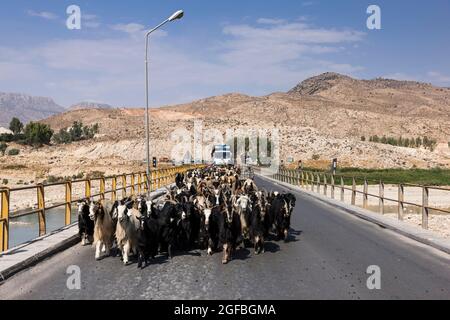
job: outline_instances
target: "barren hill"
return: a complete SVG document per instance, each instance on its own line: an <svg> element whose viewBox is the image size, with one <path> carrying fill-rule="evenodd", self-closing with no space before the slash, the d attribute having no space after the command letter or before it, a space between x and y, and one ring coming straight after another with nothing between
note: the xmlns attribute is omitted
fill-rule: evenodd
<svg viewBox="0 0 450 320"><path fill-rule="evenodd" d="M13 117L18 117L23 122L27 122L35 120L39 120L64 111L66 110L54 102L51 98L41 97L35 97L23 94L15 93L4 93L0 92L0 126L7 126Z"/></svg>
<svg viewBox="0 0 450 320"><path fill-rule="evenodd" d="M357 166L373 168L404 167L450 167L450 89L437 87L423 83L385 79L359 80L333 73L327 73L305 80L287 93L276 93L261 97L253 97L241 94L230 94L208 98L181 105L169 106L151 110L151 154L158 157L171 157L171 150L177 141L170 138L175 129L185 128L192 137L194 120L203 120L203 129L218 129L223 135L227 129L243 129L276 128L280 130L282 159L292 158L305 160L307 164L328 165L331 158L338 157L342 166ZM69 126L77 119L86 124L100 123L100 134L93 140L66 146L51 146L39 152L39 160L33 156L34 152L24 158L30 167L34 163L58 174L57 158L64 166L64 170L73 166L74 170L90 167L103 167L106 172L126 171L129 165L140 166L144 156L144 109L94 109L90 110L73 110L42 120L56 129ZM440 143L434 152L428 150L390 146L361 140L362 135L367 138L372 135L409 138L424 137L434 138Z"/></svg>
<svg viewBox="0 0 450 320"><path fill-rule="evenodd" d="M113 107L107 104L94 102L86 101L85 102L81 102L71 106L68 110L77 110L96 109L109 109Z"/></svg>

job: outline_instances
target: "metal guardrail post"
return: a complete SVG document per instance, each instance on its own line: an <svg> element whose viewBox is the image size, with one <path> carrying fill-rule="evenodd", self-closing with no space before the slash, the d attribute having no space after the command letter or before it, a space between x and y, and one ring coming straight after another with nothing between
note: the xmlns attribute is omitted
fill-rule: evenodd
<svg viewBox="0 0 450 320"><path fill-rule="evenodd" d="M39 232L39 236L44 236L46 233L46 227L45 206L45 202L44 185L40 183L37 187L37 200L38 208Z"/></svg>
<svg viewBox="0 0 450 320"><path fill-rule="evenodd" d="M379 188L379 210L380 214L384 215L385 212L384 208L385 208L384 204L385 200L384 196L385 194L385 186L383 182L384 181L380 181Z"/></svg>
<svg viewBox="0 0 450 320"><path fill-rule="evenodd" d="M131 196L134 196L135 194L135 176L133 173L131 176L131 183L130 187L131 191Z"/></svg>
<svg viewBox="0 0 450 320"><path fill-rule="evenodd" d="M149 181L147 173L143 173L144 183L144 192L147 193L149 192L150 188Z"/></svg>
<svg viewBox="0 0 450 320"><path fill-rule="evenodd" d="M72 183L71 181L67 181L65 184L65 202L66 200L65 207L65 225L67 226L71 224L72 203Z"/></svg>
<svg viewBox="0 0 450 320"><path fill-rule="evenodd" d="M156 173L157 173L157 189L160 189L162 185L161 180L162 176L160 168Z"/></svg>
<svg viewBox="0 0 450 320"><path fill-rule="evenodd" d="M305 172L301 171L301 187L304 188L305 186L305 182L304 173Z"/></svg>
<svg viewBox="0 0 450 320"><path fill-rule="evenodd" d="M351 204L354 205L356 204L356 182L354 176L352 179L352 193Z"/></svg>
<svg viewBox="0 0 450 320"><path fill-rule="evenodd" d="M139 173L138 176L138 194L140 195L142 192L142 173Z"/></svg>
<svg viewBox="0 0 450 320"><path fill-rule="evenodd" d="M331 198L334 199L335 199L335 180L334 175L331 175Z"/></svg>
<svg viewBox="0 0 450 320"><path fill-rule="evenodd" d="M105 178L103 177L101 178L100 179L100 200L104 201L105 199L105 184L106 186Z"/></svg>
<svg viewBox="0 0 450 320"><path fill-rule="evenodd" d="M422 228L427 229L428 229L428 225L429 207L428 209L429 201L429 191L428 187L424 186L422 189Z"/></svg>
<svg viewBox="0 0 450 320"><path fill-rule="evenodd" d="M111 198L112 202L115 202L117 199L117 178L118 177L114 176L112 178L112 194Z"/></svg>
<svg viewBox="0 0 450 320"><path fill-rule="evenodd" d="M317 193L320 193L320 187L321 183L320 176L318 173L316 177L317 179Z"/></svg>
<svg viewBox="0 0 450 320"><path fill-rule="evenodd" d="M309 173L307 171L306 176L306 190L310 190L310 188L309 184L311 181L309 177Z"/></svg>
<svg viewBox="0 0 450 320"><path fill-rule="evenodd" d="M5 189L1 191L0 190L1 198L1 213L0 218L2 219L0 231L0 251L5 251L9 249L9 219L10 197L10 191L9 189Z"/></svg>
<svg viewBox="0 0 450 320"><path fill-rule="evenodd" d="M343 202L345 202L345 192L344 181L343 177L340 177L340 183L341 187L340 194L340 200Z"/></svg>
<svg viewBox="0 0 450 320"><path fill-rule="evenodd" d="M403 221L404 207L404 186L401 184L399 184L398 189L398 220Z"/></svg>
<svg viewBox="0 0 450 320"><path fill-rule="evenodd" d="M157 171L153 170L151 172L151 178L150 182L151 190L149 191L155 191L156 187L156 172Z"/></svg>
<svg viewBox="0 0 450 320"><path fill-rule="evenodd" d="M123 174L122 177L122 198L126 198L127 196L127 178L126 174Z"/></svg>
<svg viewBox="0 0 450 320"><path fill-rule="evenodd" d="M368 205L368 183L367 179L364 179L363 194L363 208L366 209L367 209Z"/></svg>
<svg viewBox="0 0 450 320"><path fill-rule="evenodd" d="M86 199L90 199L91 197L91 179L90 181L89 179L85 181L85 197Z"/></svg>

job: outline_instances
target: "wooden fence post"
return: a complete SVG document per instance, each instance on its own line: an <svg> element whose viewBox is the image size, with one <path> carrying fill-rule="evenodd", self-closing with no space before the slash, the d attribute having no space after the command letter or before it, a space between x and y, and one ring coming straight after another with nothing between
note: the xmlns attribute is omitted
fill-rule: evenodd
<svg viewBox="0 0 450 320"><path fill-rule="evenodd" d="M346 201L345 200L345 190L344 181L343 177L340 177L340 182L341 188L340 197L342 202Z"/></svg>
<svg viewBox="0 0 450 320"><path fill-rule="evenodd" d="M324 185L323 190L324 188L324 195L327 196L327 186L328 188L327 184L328 184L327 178L325 173L323 176Z"/></svg>

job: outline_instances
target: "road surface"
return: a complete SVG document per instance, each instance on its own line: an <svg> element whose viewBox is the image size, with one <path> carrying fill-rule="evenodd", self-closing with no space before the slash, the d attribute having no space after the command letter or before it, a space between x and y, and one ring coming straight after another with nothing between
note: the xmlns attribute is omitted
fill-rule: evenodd
<svg viewBox="0 0 450 320"><path fill-rule="evenodd" d="M221 253L207 258L205 251L194 251L188 254L176 256L171 262L161 258L143 270L138 270L135 264L125 267L118 258L107 258L99 262L94 261L94 250L89 247L76 246L56 255L32 268L16 275L0 286L0 299L210 299L450 299L450 256L401 236L315 200L310 196L296 192L297 204L292 220L292 240L288 242L266 242L266 254L255 256L251 250L241 249L229 265L221 265ZM73 265L79 266L81 271L81 290L71 290L67 288L67 268ZM381 271L381 290L369 290L367 286L367 268L373 265L379 266ZM283 188L258 178L257 184L269 190L287 191Z"/></svg>

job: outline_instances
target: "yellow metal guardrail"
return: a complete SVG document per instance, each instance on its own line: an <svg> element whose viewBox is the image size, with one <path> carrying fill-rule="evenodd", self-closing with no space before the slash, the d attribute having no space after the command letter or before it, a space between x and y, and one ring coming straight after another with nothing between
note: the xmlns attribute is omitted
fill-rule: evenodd
<svg viewBox="0 0 450 320"><path fill-rule="evenodd" d="M122 198L135 195L154 191L173 182L177 173L183 173L189 170L203 167L203 165L186 165L182 166L164 169L152 170L149 178L145 172L140 172L113 176L88 179L71 180L52 184L41 184L16 188L0 188L0 251L3 252L9 249L10 230L9 225L10 219L37 214L39 225L39 236L44 236L46 233L46 211L61 207L65 207L65 225L71 225L72 205L82 199L93 198L97 197L105 201L107 193L111 195L111 201L118 199L118 192L121 192ZM16 192L35 189L37 200L37 208L25 212L11 211L11 200ZM60 187L65 189L65 201L51 206L46 206L45 196L46 190L51 187ZM73 186L77 184L84 184L84 197L78 198L73 198ZM93 194L93 189L92 185L94 182L99 183L98 193ZM107 181L111 183L111 189L106 190ZM120 180L120 186L117 185Z"/></svg>
<svg viewBox="0 0 450 320"><path fill-rule="evenodd" d="M369 193L369 179L362 177L339 175L334 175L330 173L306 171L305 170L279 169L277 173L273 175L274 179L287 183L298 186L302 188L328 196L328 189L332 199L336 198L335 192L337 188L341 194L338 200L344 202L345 190L351 192L351 205L356 205L356 198L359 193L363 198L363 208L368 209L369 197L373 197L379 199L379 214L385 214L385 201L397 203L398 207L397 212L397 216L398 220L402 221L405 207L405 205L421 208L422 218L422 229L428 229L429 216L431 211L434 211L450 215L450 211L442 208L433 207L429 205L429 200L430 190L435 190L446 191L450 193L450 189L439 187L405 183L401 184L392 184L398 187L398 197L395 199L385 197L385 183L382 181L375 181L379 186L379 190L378 194L373 194ZM422 199L421 203L416 203L405 200L405 187L413 187L422 189ZM345 186L344 179L352 181L351 186ZM363 190L357 190L357 181L363 186Z"/></svg>

